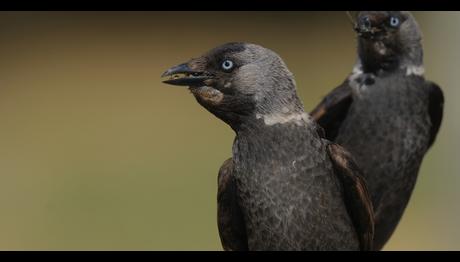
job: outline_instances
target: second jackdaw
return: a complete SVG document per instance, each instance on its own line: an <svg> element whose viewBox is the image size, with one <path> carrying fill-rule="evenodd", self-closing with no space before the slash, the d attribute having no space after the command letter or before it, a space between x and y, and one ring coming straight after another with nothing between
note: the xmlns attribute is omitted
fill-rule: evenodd
<svg viewBox="0 0 460 262"><path fill-rule="evenodd" d="M438 132L442 120L444 100L442 90L434 83L424 79L422 35L415 19L409 12L397 11L364 11L357 14L356 30L358 34L358 60L352 72L344 82L330 93L323 100L312 112L314 119L324 128L327 138L338 143L351 152L362 169L371 194L375 213L375 233L374 248L381 249L391 236L404 212L416 182L418 171L424 156L433 143Z"/></svg>

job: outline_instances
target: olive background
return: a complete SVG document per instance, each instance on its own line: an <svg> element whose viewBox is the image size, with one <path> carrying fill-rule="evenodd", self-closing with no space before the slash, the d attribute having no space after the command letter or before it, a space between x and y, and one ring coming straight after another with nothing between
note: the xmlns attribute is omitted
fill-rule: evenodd
<svg viewBox="0 0 460 262"><path fill-rule="evenodd" d="M237 41L256 43L273 50L281 56L295 76L299 93L308 112L331 90L342 82L351 70L356 58L356 38L345 12L0 12L0 250L221 250L216 221L217 172L223 161L230 157L234 133L229 127L199 106L186 88L169 86L161 83L160 75L169 67L185 61L223 43ZM442 86L446 99L444 118L437 140L424 159L414 193L403 218L384 250L460 250L460 205L459 116L460 111L458 82L460 63L458 47L460 43L460 12L414 12L424 34L426 77Z"/></svg>

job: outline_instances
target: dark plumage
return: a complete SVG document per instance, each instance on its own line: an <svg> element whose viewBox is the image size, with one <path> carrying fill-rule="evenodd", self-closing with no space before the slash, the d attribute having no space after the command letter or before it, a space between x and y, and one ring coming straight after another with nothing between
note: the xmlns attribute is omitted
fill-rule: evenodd
<svg viewBox="0 0 460 262"><path fill-rule="evenodd" d="M409 200L416 181L418 171L425 154L434 141L441 124L444 98L441 89L435 84L424 79L423 52L421 41L421 33L415 20L409 12L391 11L365 11L358 14L355 30L358 34L358 61L349 77L338 87L328 94L318 106L311 113L314 119L324 128L327 138L336 142L351 152L362 169L371 194L375 213L375 233L374 248L381 249L393 233Z"/></svg>
<svg viewBox="0 0 460 262"><path fill-rule="evenodd" d="M168 70L162 76L183 75L164 82L175 85L186 85L201 105L229 125L236 133L233 149L233 157L225 162L219 171L218 184L218 225L222 244L225 250L346 250L371 249L373 230L373 214L371 202L359 170L349 154L339 146L321 138L319 128L304 111L303 106L297 95L293 77L279 56L272 51L254 44L240 43L229 43L214 49L202 56Z"/></svg>

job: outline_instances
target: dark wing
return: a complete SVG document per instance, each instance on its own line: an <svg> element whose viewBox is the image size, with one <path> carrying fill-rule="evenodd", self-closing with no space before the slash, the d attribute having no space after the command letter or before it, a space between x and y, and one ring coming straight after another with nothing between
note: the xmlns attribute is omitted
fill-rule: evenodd
<svg viewBox="0 0 460 262"><path fill-rule="evenodd" d="M324 98L321 102L310 114L315 121L324 129L326 138L329 140L333 141L337 135L340 127L347 114L349 108L352 102L351 89L348 84L348 80L347 80L336 88Z"/></svg>
<svg viewBox="0 0 460 262"><path fill-rule="evenodd" d="M243 215L237 201L237 193L235 181L233 175L233 166L232 157L224 162L219 171L218 180L218 226L221 242L225 251L244 251L248 250L246 231Z"/></svg>
<svg viewBox="0 0 460 262"><path fill-rule="evenodd" d="M428 82L429 88L429 114L431 121L431 125L429 147L431 147L434 142L442 121L443 115L444 98L443 93L439 86L432 82Z"/></svg>
<svg viewBox="0 0 460 262"><path fill-rule="evenodd" d="M344 194L344 198L347 210L352 220L358 235L360 242L360 246L361 250L373 250L374 224L374 215L372 203L370 195L368 192L366 184L361 171L353 159L350 153L348 152L342 147L336 144L328 143L328 152L333 164L336 174L341 182Z"/></svg>

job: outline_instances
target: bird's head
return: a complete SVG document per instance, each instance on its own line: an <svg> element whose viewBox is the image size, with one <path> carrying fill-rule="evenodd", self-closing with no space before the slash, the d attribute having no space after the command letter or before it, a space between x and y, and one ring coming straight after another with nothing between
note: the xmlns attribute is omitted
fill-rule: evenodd
<svg viewBox="0 0 460 262"><path fill-rule="evenodd" d="M358 46L359 56L365 70L370 71L375 71L380 69L387 70L391 70L398 67L413 66L422 66L423 52L421 43L422 35L418 25L411 13L406 11L362 11L357 14L354 28L359 38Z"/></svg>
<svg viewBox="0 0 460 262"><path fill-rule="evenodd" d="M246 43L227 43L211 50L198 58L194 58L185 63L172 67L161 76L171 78L162 82L173 85L188 86L190 91L201 105L235 129L241 125L253 121L257 121L261 116L273 114L285 114L303 112L303 106L297 95L293 76L279 56L272 51L258 45Z"/></svg>

